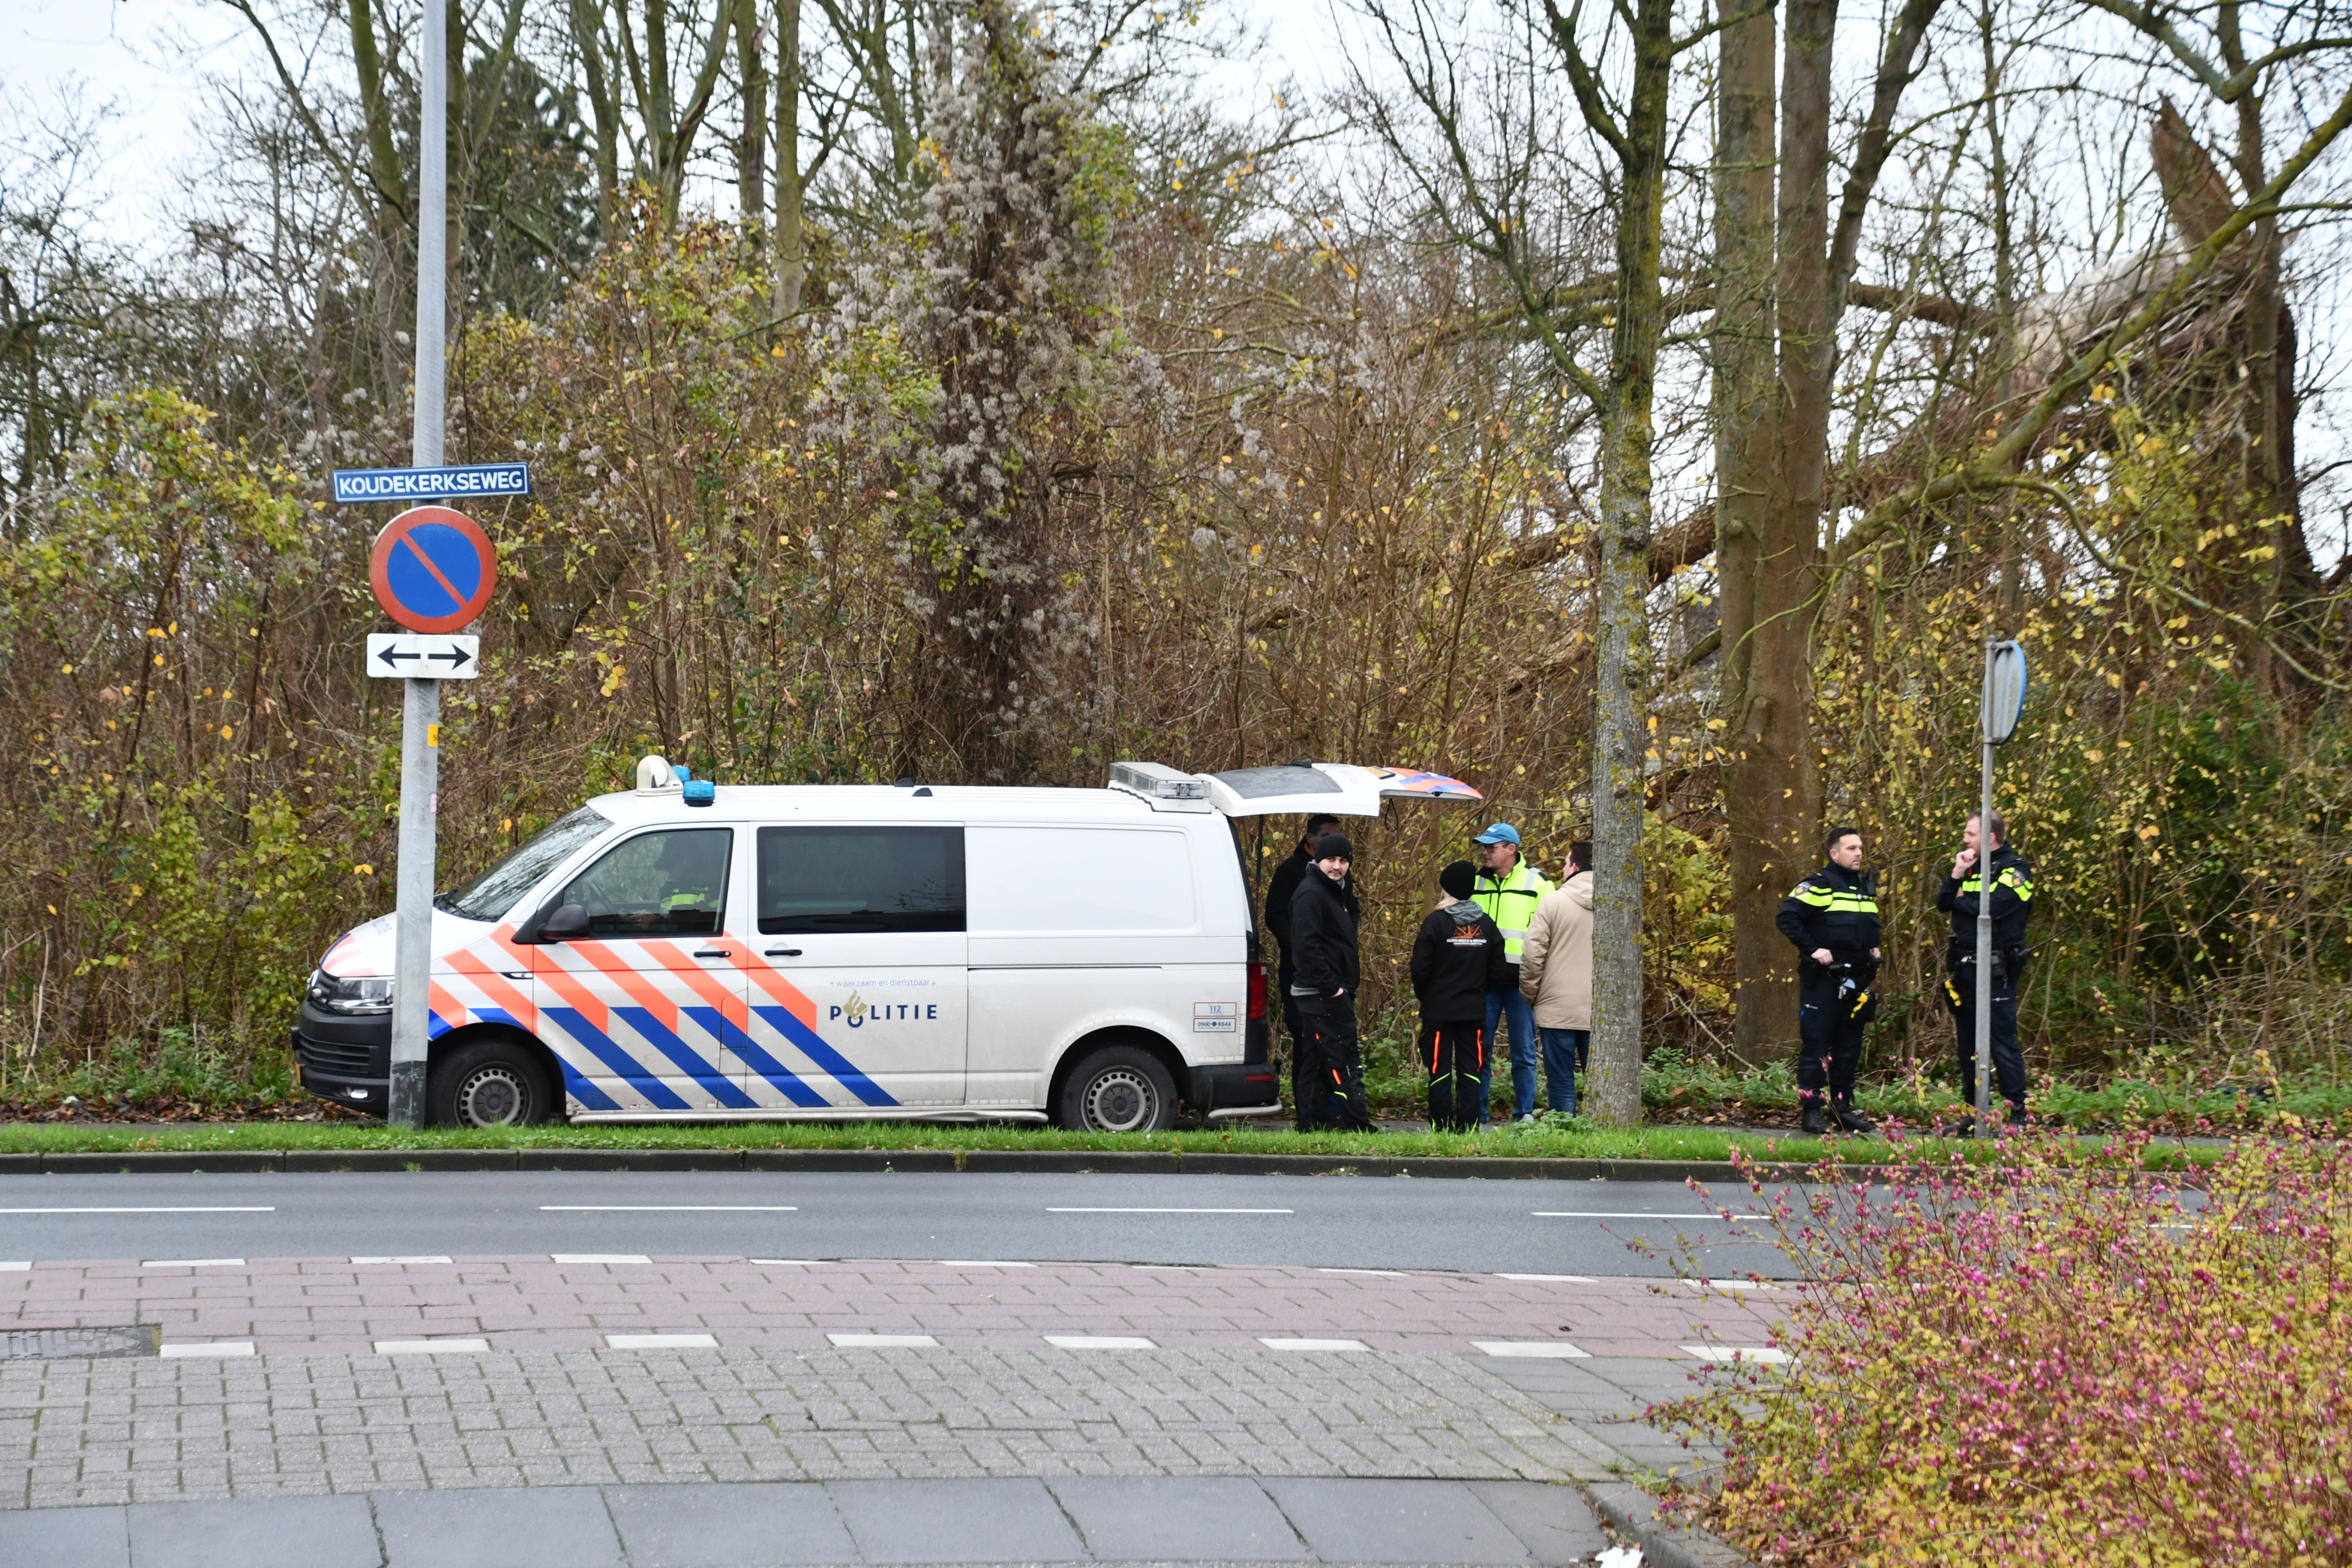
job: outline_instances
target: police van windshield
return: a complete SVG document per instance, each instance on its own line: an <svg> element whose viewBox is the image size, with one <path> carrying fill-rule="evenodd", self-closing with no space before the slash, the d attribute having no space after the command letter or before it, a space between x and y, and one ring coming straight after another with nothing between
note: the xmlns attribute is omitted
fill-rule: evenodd
<svg viewBox="0 0 2352 1568"><path fill-rule="evenodd" d="M608 830L614 824L591 807L582 806L512 852L461 892L436 901L437 907L470 919L484 921L499 920L566 856Z"/></svg>

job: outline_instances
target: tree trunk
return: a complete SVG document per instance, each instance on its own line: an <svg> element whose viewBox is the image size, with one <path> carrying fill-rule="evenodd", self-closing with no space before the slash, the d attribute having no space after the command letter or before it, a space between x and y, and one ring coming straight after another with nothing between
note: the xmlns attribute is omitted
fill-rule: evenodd
<svg viewBox="0 0 2352 1568"><path fill-rule="evenodd" d="M1664 319L1661 263L1667 98L1673 62L1671 0L1641 0L1633 23L1634 70L1620 154L1622 170L1616 241L1617 314L1603 404L1593 768L1594 947L1591 1108L1596 1120L1613 1125L1637 1125L1642 1118L1641 1076L1644 989L1643 950L1644 788L1651 750L1647 722L1650 667L1647 612L1653 475L1654 366Z"/></svg>
<svg viewBox="0 0 2352 1568"><path fill-rule="evenodd" d="M761 34L757 18L758 0L734 0L736 16L733 23L742 104L741 120L737 148L740 222L746 239L757 250L766 240L766 206L767 77Z"/></svg>
<svg viewBox="0 0 2352 1568"><path fill-rule="evenodd" d="M1727 28L1720 37L1716 174L1717 316L1712 342L1717 493L1717 571L1718 583L1720 716L1726 727L1717 740L1728 830L1728 863L1734 891L1735 1055L1759 1064L1769 1050L1769 1020L1786 1009L1786 944L1771 923L1781 884L1771 857L1757 852L1770 835L1759 832L1763 772L1746 720L1755 661L1759 595L1777 474L1775 434L1773 265L1777 25L1769 10Z"/></svg>
<svg viewBox="0 0 2352 1568"><path fill-rule="evenodd" d="M799 312L805 278L799 114L802 85L800 36L802 0L779 0L775 120L775 221L773 316L782 320Z"/></svg>

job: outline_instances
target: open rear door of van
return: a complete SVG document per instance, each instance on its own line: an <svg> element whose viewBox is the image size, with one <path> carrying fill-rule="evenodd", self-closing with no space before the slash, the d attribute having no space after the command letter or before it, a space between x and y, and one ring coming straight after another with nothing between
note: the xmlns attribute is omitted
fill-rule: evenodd
<svg viewBox="0 0 2352 1568"><path fill-rule="evenodd" d="M1203 776L1211 806L1232 818L1326 812L1338 816L1378 817L1384 800L1401 799L1473 802L1483 800L1482 793L1461 780L1419 769L1315 762L1240 768Z"/></svg>

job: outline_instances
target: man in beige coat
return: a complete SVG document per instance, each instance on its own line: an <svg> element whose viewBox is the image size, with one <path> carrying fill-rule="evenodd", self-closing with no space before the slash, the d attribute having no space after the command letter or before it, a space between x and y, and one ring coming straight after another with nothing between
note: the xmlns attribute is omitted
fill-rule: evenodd
<svg viewBox="0 0 2352 1568"><path fill-rule="evenodd" d="M1578 1103L1577 1077L1589 1052L1592 987L1592 851L1590 841L1579 841L1571 846L1570 858L1561 884L1538 901L1524 944L1519 976L1521 991L1532 1007L1541 1043L1549 1107L1557 1113L1575 1114Z"/></svg>

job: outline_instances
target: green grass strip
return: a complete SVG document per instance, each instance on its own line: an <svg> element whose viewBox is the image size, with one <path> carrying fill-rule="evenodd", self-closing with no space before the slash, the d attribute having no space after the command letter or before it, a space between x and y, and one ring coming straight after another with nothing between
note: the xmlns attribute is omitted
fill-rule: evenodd
<svg viewBox="0 0 2352 1568"><path fill-rule="evenodd" d="M1729 1162L1736 1149L1780 1163L1810 1163L1832 1153L1843 1161L1866 1163L1890 1157L1893 1147L1881 1140L1821 1140L1666 1126L1619 1130L1566 1126L1501 1127L1477 1134L1301 1134L1287 1131L1207 1130L1147 1134L1087 1134L1027 1127L937 1125L901 1123L557 1125L483 1130L429 1129L415 1133L376 1125L269 1123L195 1124L162 1130L79 1124L0 1124L0 1153L458 1148L986 1150L1113 1151L1380 1156L1413 1158L1504 1157ZM2159 1147L2149 1151L2150 1164L2205 1163L2221 1150ZM1992 1157L1998 1147L1953 1143L1948 1147L1970 1158Z"/></svg>

